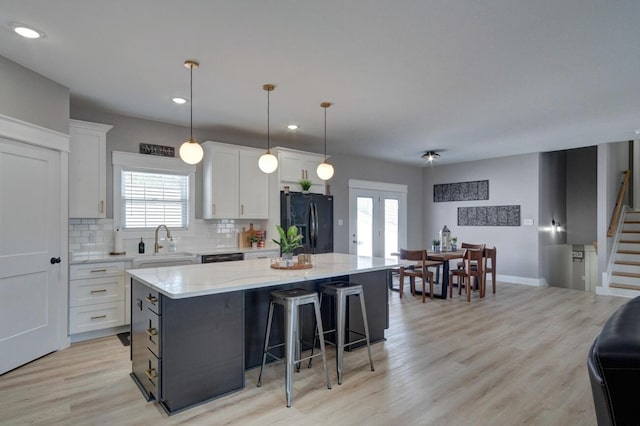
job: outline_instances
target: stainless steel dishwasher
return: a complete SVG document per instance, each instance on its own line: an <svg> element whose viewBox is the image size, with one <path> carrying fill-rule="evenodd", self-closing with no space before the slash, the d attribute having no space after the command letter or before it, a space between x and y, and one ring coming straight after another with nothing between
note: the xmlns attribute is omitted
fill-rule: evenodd
<svg viewBox="0 0 640 426"><path fill-rule="evenodd" d="M216 254L202 255L201 258L202 263L215 263L219 262L238 261L244 260L244 253L225 253L223 254Z"/></svg>

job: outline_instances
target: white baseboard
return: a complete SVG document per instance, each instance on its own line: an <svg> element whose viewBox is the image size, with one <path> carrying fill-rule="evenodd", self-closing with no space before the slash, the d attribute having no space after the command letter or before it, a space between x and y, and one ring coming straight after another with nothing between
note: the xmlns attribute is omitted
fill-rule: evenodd
<svg viewBox="0 0 640 426"><path fill-rule="evenodd" d="M504 282L518 284L533 286L538 287L548 287L548 284L544 278L530 278L524 277L503 275L497 274L496 279L499 283L500 281ZM487 282L491 281L488 278Z"/></svg>

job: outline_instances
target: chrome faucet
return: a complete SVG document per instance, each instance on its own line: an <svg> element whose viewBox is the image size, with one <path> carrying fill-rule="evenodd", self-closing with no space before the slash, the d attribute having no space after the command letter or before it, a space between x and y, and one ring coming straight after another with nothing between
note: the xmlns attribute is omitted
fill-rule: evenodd
<svg viewBox="0 0 640 426"><path fill-rule="evenodd" d="M155 233L154 254L158 254L160 248L163 248L163 246L159 244L158 239L158 232L161 227L165 227L167 239L171 239L171 234L169 229L166 225L162 224L156 228Z"/></svg>

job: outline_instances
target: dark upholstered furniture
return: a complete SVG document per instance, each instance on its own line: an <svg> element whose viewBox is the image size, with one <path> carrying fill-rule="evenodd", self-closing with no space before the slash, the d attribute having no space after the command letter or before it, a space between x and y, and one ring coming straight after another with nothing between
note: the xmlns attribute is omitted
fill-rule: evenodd
<svg viewBox="0 0 640 426"><path fill-rule="evenodd" d="M640 424L640 401L638 394L640 387L640 296L628 302L617 310L606 323L601 332L594 342L588 356L588 366L598 425L617 425Z"/></svg>

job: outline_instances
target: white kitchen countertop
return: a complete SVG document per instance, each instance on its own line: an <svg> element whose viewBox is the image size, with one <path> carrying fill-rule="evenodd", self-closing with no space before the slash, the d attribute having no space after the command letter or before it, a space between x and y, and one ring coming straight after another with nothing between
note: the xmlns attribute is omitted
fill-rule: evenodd
<svg viewBox="0 0 640 426"><path fill-rule="evenodd" d="M328 278L371 271L384 270L398 265L398 260L366 257L337 253L312 255L313 267L309 269L291 270L274 269L270 267L270 259L255 259L233 262L188 265L156 268L127 270L127 274L169 298L176 299L267 287L310 280Z"/></svg>

